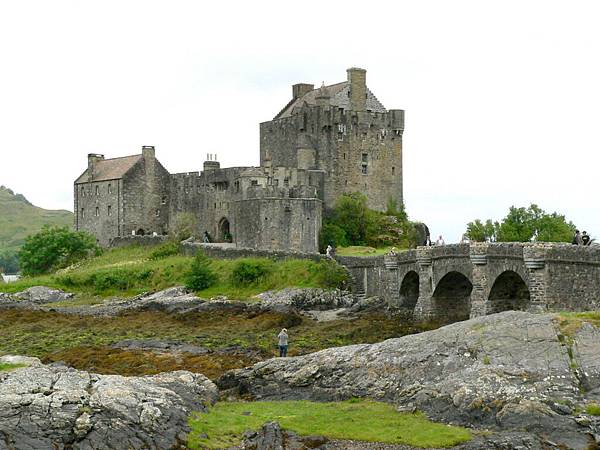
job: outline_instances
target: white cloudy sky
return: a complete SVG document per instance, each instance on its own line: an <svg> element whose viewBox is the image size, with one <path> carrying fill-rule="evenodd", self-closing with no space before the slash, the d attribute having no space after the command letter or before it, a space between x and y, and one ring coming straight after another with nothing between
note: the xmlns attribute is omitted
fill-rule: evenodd
<svg viewBox="0 0 600 450"><path fill-rule="evenodd" d="M347 66L367 68L367 83L386 107L407 110L404 149L405 199L410 217L428 222L433 235L443 234L448 242L458 240L467 222L475 218L502 218L510 205L538 204L544 209L563 213L580 227L600 237L599 190L597 186L600 140L600 4L595 1L362 1L158 1L8 0L0 2L0 183L26 195L33 203L48 208L72 209L72 182L86 167L86 153L96 152L110 157L138 153L142 145L156 145L158 157L171 172L199 170L207 153L217 153L222 165L258 165L258 123L271 119L289 99L293 82L332 83L345 80Z"/></svg>

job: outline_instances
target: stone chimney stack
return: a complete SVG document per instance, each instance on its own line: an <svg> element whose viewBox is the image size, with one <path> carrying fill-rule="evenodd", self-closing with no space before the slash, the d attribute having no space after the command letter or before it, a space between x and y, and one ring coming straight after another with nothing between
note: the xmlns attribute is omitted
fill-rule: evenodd
<svg viewBox="0 0 600 450"><path fill-rule="evenodd" d="M354 67L347 69L348 81L350 85L350 110L357 111L365 111L366 107L367 88L366 87L366 70L359 68Z"/></svg>
<svg viewBox="0 0 600 450"><path fill-rule="evenodd" d="M293 99L296 99L301 97L305 95L305 94L314 90L314 84L300 83L292 86L293 90Z"/></svg>
<svg viewBox="0 0 600 450"><path fill-rule="evenodd" d="M145 160L151 160L155 158L155 147L153 146L142 146L142 154Z"/></svg>
<svg viewBox="0 0 600 450"><path fill-rule="evenodd" d="M104 160L104 155L100 154L88 154L88 171L90 179L91 180L93 180L96 176L96 166L98 161Z"/></svg>

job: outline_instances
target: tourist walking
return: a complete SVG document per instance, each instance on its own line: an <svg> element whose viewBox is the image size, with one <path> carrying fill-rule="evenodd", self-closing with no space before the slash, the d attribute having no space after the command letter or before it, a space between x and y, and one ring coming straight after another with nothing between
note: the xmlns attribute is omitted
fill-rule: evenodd
<svg viewBox="0 0 600 450"><path fill-rule="evenodd" d="M288 338L287 329L283 328L279 334L278 335L278 343L280 355L278 356L282 357L286 357L287 356L288 344Z"/></svg>
<svg viewBox="0 0 600 450"><path fill-rule="evenodd" d="M583 231L581 238L582 240L582 245L587 246L591 244L591 239L589 235L588 236L587 231Z"/></svg>
<svg viewBox="0 0 600 450"><path fill-rule="evenodd" d="M583 245L583 241L582 236L579 230L576 230L575 235L572 242L573 245Z"/></svg>
<svg viewBox="0 0 600 450"><path fill-rule="evenodd" d="M206 243L210 243L210 237L207 231L205 231L203 235L203 242Z"/></svg>

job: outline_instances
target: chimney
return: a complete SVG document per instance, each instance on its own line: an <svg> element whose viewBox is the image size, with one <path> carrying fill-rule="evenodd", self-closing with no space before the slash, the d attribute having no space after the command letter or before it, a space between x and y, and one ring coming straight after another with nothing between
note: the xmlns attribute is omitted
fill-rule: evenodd
<svg viewBox="0 0 600 450"><path fill-rule="evenodd" d="M217 161L216 154L207 154L207 159L203 164L203 170L206 172L212 171L220 169L220 163Z"/></svg>
<svg viewBox="0 0 600 450"><path fill-rule="evenodd" d="M88 154L88 168L89 180L91 181L95 178L96 174L96 166L98 161L104 160L104 155L98 154Z"/></svg>
<svg viewBox="0 0 600 450"><path fill-rule="evenodd" d="M293 90L293 99L296 99L301 97L315 89L313 84L301 83L299 83L292 86Z"/></svg>
<svg viewBox="0 0 600 450"><path fill-rule="evenodd" d="M142 146L142 154L145 160L146 159L154 159L155 157L155 147L153 146Z"/></svg>
<svg viewBox="0 0 600 450"><path fill-rule="evenodd" d="M348 80L350 87L350 110L355 111L365 111L366 107L366 98L367 94L366 81L366 70L359 68L353 67L348 69L347 70Z"/></svg>

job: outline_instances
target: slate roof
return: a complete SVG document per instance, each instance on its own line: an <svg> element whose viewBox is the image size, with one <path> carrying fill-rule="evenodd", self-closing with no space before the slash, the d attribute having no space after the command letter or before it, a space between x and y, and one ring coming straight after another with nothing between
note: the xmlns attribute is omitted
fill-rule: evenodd
<svg viewBox="0 0 600 450"><path fill-rule="evenodd" d="M102 181L118 179L122 178L136 163L142 159L142 155L132 155L123 157L101 160L97 161L96 166L96 175L92 181ZM76 184L81 183L85 183L90 181L89 172L87 169L75 182Z"/></svg>
<svg viewBox="0 0 600 450"><path fill-rule="evenodd" d="M349 109L350 103L349 95L350 87L348 80L334 85L325 86L330 96L329 105L341 108ZM316 99L319 94L321 87L309 92L297 99L293 100L289 103L284 108L274 119L289 117L292 115L294 108L299 107L305 102L309 105L315 106L317 103ZM386 112L387 110L371 91L367 88L366 110L374 112Z"/></svg>

